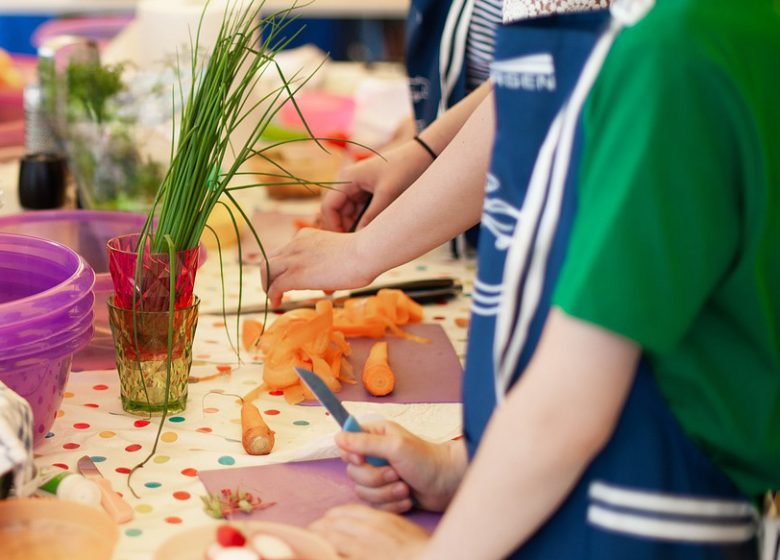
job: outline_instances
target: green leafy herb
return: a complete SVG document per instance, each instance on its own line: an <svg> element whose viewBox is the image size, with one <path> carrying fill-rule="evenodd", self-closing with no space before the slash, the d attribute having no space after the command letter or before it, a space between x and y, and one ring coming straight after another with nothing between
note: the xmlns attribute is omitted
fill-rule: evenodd
<svg viewBox="0 0 780 560"><path fill-rule="evenodd" d="M80 105L90 118L100 124L106 119L106 105L109 100L123 90L122 74L124 70L124 64L103 66L98 62L89 62L81 63L75 62L68 65L67 70L67 87L69 103Z"/></svg>

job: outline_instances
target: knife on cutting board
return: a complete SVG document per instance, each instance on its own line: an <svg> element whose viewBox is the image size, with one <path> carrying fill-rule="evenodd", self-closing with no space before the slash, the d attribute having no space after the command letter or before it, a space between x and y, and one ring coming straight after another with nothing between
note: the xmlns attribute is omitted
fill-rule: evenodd
<svg viewBox="0 0 780 560"><path fill-rule="evenodd" d="M377 285L354 290L334 292L331 296L283 301L279 307L269 309L269 311L279 311L283 312L303 308L314 308L317 302L326 299L331 300L335 306L342 305L346 299L365 297L376 295L380 289L399 289L416 302L422 304L438 302L456 297L462 292L462 285L455 279L448 277L440 278L424 279ZM241 313L260 313L266 310L265 303L257 305L242 305ZM223 311L219 309L201 312L202 315L222 315ZM234 315L238 313L238 308L226 308L225 315Z"/></svg>
<svg viewBox="0 0 780 560"><path fill-rule="evenodd" d="M104 478L93 461L89 456L85 455L78 460L77 464L79 472L86 478L97 484L101 492L101 505L109 515L113 519L119 524L124 523L133 519L133 511L128 503L120 496L115 492L109 480Z"/></svg>
<svg viewBox="0 0 780 560"><path fill-rule="evenodd" d="M363 432L362 428L355 418L347 411L331 390L327 387L322 379L311 371L304 368L296 367L296 372L304 383L314 394L320 402L345 431L352 432ZM378 457L366 456L366 462L376 467L384 466L388 464L386 460Z"/></svg>

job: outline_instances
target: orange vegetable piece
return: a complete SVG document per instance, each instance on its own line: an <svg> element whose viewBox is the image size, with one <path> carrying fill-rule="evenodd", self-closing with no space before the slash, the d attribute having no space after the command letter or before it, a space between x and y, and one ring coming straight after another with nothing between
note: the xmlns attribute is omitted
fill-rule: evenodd
<svg viewBox="0 0 780 560"><path fill-rule="evenodd" d="M363 369L362 378L363 383L367 391L374 396L384 396L392 392L395 386L395 375L389 366L388 355L388 347L387 342L382 341L374 344L371 349Z"/></svg>
<svg viewBox="0 0 780 560"><path fill-rule="evenodd" d="M304 393L304 387L299 383L284 388L283 392L285 399L288 404L293 405L297 404L307 399L306 395Z"/></svg>
<svg viewBox="0 0 780 560"><path fill-rule="evenodd" d="M246 350L253 350L257 345L263 332L263 323L250 319L244 319L242 326L241 339L243 348Z"/></svg>
<svg viewBox="0 0 780 560"><path fill-rule="evenodd" d="M338 332L342 333L346 337L356 337L379 338L383 337L385 335L386 325L380 322L358 324L354 323L339 322L333 324L333 329Z"/></svg>
<svg viewBox="0 0 780 560"><path fill-rule="evenodd" d="M241 410L242 444L246 452L251 455L266 455L270 453L275 443L275 433L268 426L264 420L258 408L250 402L245 400Z"/></svg>
<svg viewBox="0 0 780 560"><path fill-rule="evenodd" d="M320 300L314 309L298 309L279 316L262 334L258 346L264 357L263 380L270 389L283 390L288 403L313 398L307 389L301 386L294 367L304 367L313 371L322 378L332 391L340 391L342 383L357 383L351 366L345 358L352 352L346 338L358 336L382 339L388 332L396 336L420 342L430 341L405 332L398 326L421 321L423 308L400 290L380 290L376 296L346 300L343 308L334 310L332 300ZM379 388L379 380L369 389L383 394L392 391L392 386ZM385 363L387 353L385 344Z"/></svg>

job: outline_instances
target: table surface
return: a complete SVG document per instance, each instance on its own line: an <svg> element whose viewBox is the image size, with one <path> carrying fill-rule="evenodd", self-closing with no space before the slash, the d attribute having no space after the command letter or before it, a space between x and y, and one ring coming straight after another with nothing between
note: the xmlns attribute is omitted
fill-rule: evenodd
<svg viewBox="0 0 780 560"><path fill-rule="evenodd" d="M359 0L316 0L310 3L302 3L299 14L309 17L334 18L359 18L404 19L407 13L410 0L372 0L368 2ZM37 13L52 14L64 14L94 12L106 13L111 12L133 12L137 4L138 0L0 0L0 14L33 14ZM291 6L291 0L265 0L264 9L270 12Z"/></svg>
<svg viewBox="0 0 780 560"><path fill-rule="evenodd" d="M120 527L120 536L114 559L151 559L159 545L180 531L219 523L204 513L200 498L206 492L196 473L200 470L239 467L336 456L333 436L338 426L318 406L289 406L279 394L265 392L255 401L277 436L273 453L264 457L247 456L240 443L240 410L230 393L243 395L261 383L263 369L257 357L244 354L238 364L221 317L203 314L199 321L194 348L193 378L223 374L213 380L190 384L188 409L165 420L156 452L151 460L132 477L137 499L127 489L127 472L150 453L160 421L132 415L122 412L117 372L109 365L100 370L91 369L93 361L77 358L66 389L65 398L51 431L35 450L35 464L40 468L75 469L79 456L90 455L104 474L129 502L135 513L134 520ZM459 357L463 358L467 331L460 320L468 317L474 269L474 261L454 260L444 246L408 264L383 274L376 282L384 282L444 275L459 278L464 284L463 295L444 304L426 305L424 322L441 324ZM461 404L396 404L348 402L346 406L356 415L376 412L431 440L445 441L461 434ZM221 307L220 268L215 252L198 272L195 291L201 298L204 311ZM242 202L260 213L303 215L312 213L318 204L311 202L277 202L260 195ZM234 305L237 295L237 264L234 250L224 255L228 306ZM245 275L244 288L246 302L260 302L263 297L256 268ZM13 189L15 164L0 165L0 184ZM110 339L103 335L91 350L112 357ZM15 197L7 195L2 214L17 211ZM229 321L231 340L237 340L235 322ZM262 496L262 488L252 488L254 492Z"/></svg>

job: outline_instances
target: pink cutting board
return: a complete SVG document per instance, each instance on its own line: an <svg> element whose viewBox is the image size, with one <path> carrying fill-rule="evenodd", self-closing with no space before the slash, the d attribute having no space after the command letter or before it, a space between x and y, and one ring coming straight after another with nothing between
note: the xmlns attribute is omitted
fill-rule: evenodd
<svg viewBox="0 0 780 560"><path fill-rule="evenodd" d="M353 364L355 377L359 380L355 385L344 384L337 396L341 401L358 401L396 403L448 403L461 402L463 369L452 345L443 328L438 324L416 324L403 327L410 333L430 339L430 345L408 340L387 336L389 362L396 375L396 387L392 393L384 397L375 397L367 393L360 379L363 367L371 347L377 340L365 338L352 338L348 339L352 348L352 355L348 359ZM319 404L315 401L305 401L306 405Z"/></svg>
<svg viewBox="0 0 780 560"><path fill-rule="evenodd" d="M229 517L235 520L252 520L285 523L301 527L305 527L319 518L332 507L353 503L365 503L354 493L352 481L347 477L344 463L339 459L322 460L204 471L199 471L198 475L209 493L219 493L223 488L238 489L250 492L260 497L263 502L277 502L274 506L247 514L234 514ZM406 515L408 519L431 531L436 527L441 515L422 511L414 511Z"/></svg>

